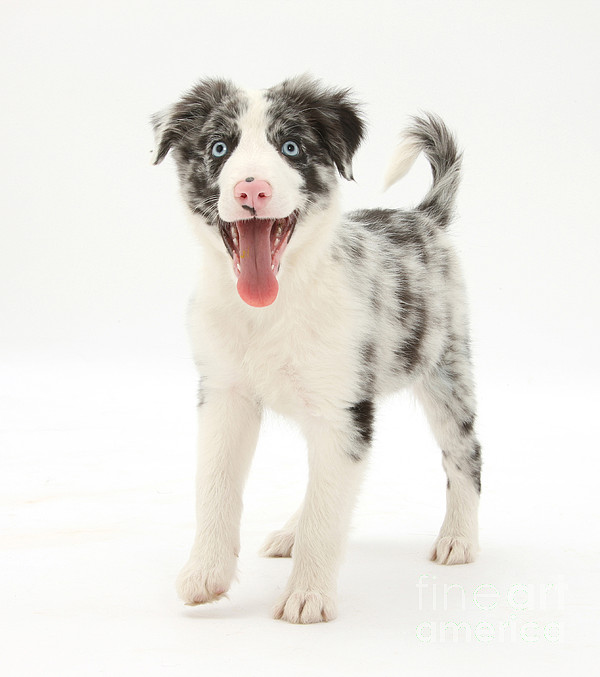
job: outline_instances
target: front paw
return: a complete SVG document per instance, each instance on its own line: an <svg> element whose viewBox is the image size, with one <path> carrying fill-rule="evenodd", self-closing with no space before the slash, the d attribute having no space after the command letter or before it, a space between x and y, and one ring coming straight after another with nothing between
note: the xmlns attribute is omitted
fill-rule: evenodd
<svg viewBox="0 0 600 677"><path fill-rule="evenodd" d="M471 563L475 560L478 549L476 541L464 537L456 536L440 536L435 543L431 552L430 560L445 565L451 565Z"/></svg>
<svg viewBox="0 0 600 677"><path fill-rule="evenodd" d="M182 570L177 578L176 587L179 596L189 607L216 601L227 594L235 573L235 558L231 561L223 564L215 565L208 564L200 559L191 558Z"/></svg>
<svg viewBox="0 0 600 677"><path fill-rule="evenodd" d="M285 594L274 609L274 618L297 624L308 624L334 620L337 615L336 605L334 596L315 590L295 590Z"/></svg>

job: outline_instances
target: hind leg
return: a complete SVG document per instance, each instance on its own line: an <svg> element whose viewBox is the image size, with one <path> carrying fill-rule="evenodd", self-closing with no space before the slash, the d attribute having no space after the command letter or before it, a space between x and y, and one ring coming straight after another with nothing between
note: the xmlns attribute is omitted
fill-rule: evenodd
<svg viewBox="0 0 600 677"><path fill-rule="evenodd" d="M474 432L475 404L470 365L466 349L448 351L432 371L420 381L415 390L423 406L435 437L442 450L442 463L447 476L446 505L446 515L431 554L431 560L443 564L460 564L474 561L478 550L478 510L480 490L481 448Z"/></svg>
<svg viewBox="0 0 600 677"><path fill-rule="evenodd" d="M268 536L260 551L261 555L267 557L291 557L293 547L295 539L295 535L302 509L302 505L290 518L281 529L273 532Z"/></svg>

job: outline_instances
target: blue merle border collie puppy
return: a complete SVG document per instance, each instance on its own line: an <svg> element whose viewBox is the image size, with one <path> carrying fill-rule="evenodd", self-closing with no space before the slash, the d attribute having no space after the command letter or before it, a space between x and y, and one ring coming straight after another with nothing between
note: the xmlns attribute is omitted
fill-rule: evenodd
<svg viewBox="0 0 600 677"><path fill-rule="evenodd" d="M433 186L414 211L379 209L340 213L337 174L352 180L351 160L364 135L364 122L348 90L328 89L308 77L298 77L261 92L246 91L218 78L201 81L171 107L153 117L156 138L155 165L172 152L187 206L204 253L201 279L189 310L195 358L201 377L197 487L197 529L190 556L177 581L178 593L189 606L215 601L227 593L235 575L239 546L243 488L257 440L263 410L268 407L298 422L307 440L310 478L303 503L281 530L269 535L262 552L269 557L293 557L293 568L284 594L275 607L274 617L296 623L327 621L336 617L336 580L344 542L372 439L375 402L384 395L410 385L424 408L440 448L447 478L445 518L430 557L441 564L471 563L477 553L481 452L475 433L475 407L463 282L446 230L452 215L461 159L454 140L440 119L430 115L414 119L396 153L386 180L389 186L405 174L421 151L427 156L433 172Z"/></svg>

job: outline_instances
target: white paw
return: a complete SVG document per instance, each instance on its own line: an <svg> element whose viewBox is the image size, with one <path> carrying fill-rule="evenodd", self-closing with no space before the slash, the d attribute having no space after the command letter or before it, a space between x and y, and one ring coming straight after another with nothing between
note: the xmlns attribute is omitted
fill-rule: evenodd
<svg viewBox="0 0 600 677"><path fill-rule="evenodd" d="M267 557L291 557L292 550L294 543L295 535L295 531L285 530L282 529L271 533L267 538L260 551L260 555Z"/></svg>
<svg viewBox="0 0 600 677"><path fill-rule="evenodd" d="M223 566L208 566L197 560L190 559L177 577L176 588L179 596L189 607L216 601L225 595L229 589L235 573L235 560Z"/></svg>
<svg viewBox="0 0 600 677"><path fill-rule="evenodd" d="M447 565L466 564L474 561L476 557L478 549L477 543L465 537L453 536L440 536L435 543L432 550L430 560L440 564Z"/></svg>
<svg viewBox="0 0 600 677"><path fill-rule="evenodd" d="M284 620L291 623L302 624L309 624L333 620L337 614L336 606L334 597L315 590L297 590L286 594L279 602L274 609L274 618Z"/></svg>

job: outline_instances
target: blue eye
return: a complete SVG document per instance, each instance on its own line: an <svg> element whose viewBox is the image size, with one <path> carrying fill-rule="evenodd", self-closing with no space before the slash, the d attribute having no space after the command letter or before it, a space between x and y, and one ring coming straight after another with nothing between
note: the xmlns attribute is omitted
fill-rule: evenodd
<svg viewBox="0 0 600 677"><path fill-rule="evenodd" d="M222 141L218 141L213 145L212 150L212 155L217 158L220 158L226 155L228 151L226 144Z"/></svg>
<svg viewBox="0 0 600 677"><path fill-rule="evenodd" d="M300 149L297 143L293 141L286 141L281 148L281 152L285 155L289 157L297 157L300 153Z"/></svg>

